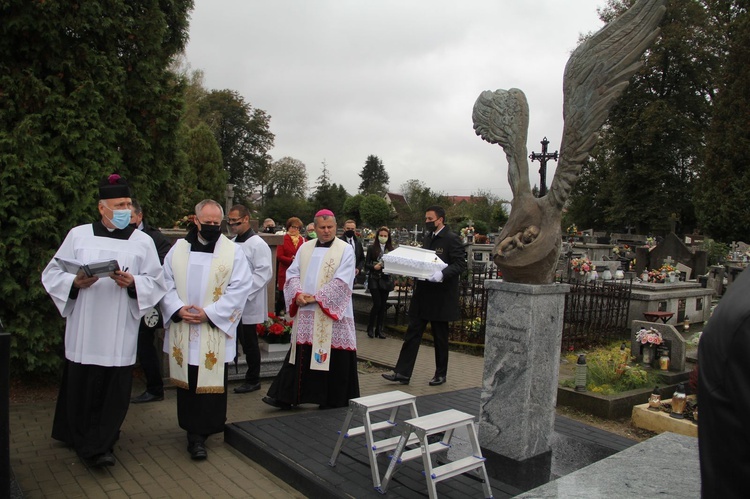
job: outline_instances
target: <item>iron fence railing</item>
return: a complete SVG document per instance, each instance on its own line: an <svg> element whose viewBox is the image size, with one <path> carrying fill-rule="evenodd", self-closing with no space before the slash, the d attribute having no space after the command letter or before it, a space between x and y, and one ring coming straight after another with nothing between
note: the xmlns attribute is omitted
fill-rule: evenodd
<svg viewBox="0 0 750 499"><path fill-rule="evenodd" d="M628 322L628 314L632 289L632 280L607 281L570 281L571 291L566 295L562 344L562 350L572 350L599 345L626 337L629 329Z"/></svg>
<svg viewBox="0 0 750 499"><path fill-rule="evenodd" d="M562 351L598 345L627 337L629 329L628 322L628 314L632 289L632 280L593 281L587 282L573 280L569 282L571 286L570 291L566 296L563 322ZM449 340L455 342L484 345L485 335L488 293L484 285L485 279L498 279L501 275L495 270L471 273L460 280L460 320L450 323ZM398 295L395 320L396 324L408 324L407 314L412 288L410 282L396 290Z"/></svg>

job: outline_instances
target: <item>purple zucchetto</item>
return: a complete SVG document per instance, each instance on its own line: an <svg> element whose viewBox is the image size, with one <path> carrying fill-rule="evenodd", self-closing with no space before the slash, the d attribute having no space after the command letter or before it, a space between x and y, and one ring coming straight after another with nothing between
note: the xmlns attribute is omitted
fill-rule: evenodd
<svg viewBox="0 0 750 499"><path fill-rule="evenodd" d="M129 186L126 180L118 174L112 174L100 181L99 188L99 199L130 198L131 194Z"/></svg>

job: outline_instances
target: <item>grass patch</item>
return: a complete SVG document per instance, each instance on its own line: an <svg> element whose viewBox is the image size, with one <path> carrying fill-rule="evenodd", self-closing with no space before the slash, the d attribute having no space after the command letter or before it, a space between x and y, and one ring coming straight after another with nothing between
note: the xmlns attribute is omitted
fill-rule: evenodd
<svg viewBox="0 0 750 499"><path fill-rule="evenodd" d="M611 395L635 389L653 386L660 382L660 376L652 370L648 370L633 362L628 349L624 354L621 348L621 343L617 342L606 346L587 351L581 351L568 354L565 358L572 364L576 364L579 354L585 354L588 368L587 391L604 395ZM566 380L561 382L562 386L573 388L575 384L574 380Z"/></svg>

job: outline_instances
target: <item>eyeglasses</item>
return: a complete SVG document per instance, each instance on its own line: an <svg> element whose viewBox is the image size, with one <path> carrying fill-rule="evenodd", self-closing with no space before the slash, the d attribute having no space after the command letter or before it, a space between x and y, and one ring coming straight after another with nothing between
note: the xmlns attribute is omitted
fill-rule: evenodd
<svg viewBox="0 0 750 499"><path fill-rule="evenodd" d="M227 218L227 221L230 223L236 223L241 222L242 218Z"/></svg>
<svg viewBox="0 0 750 499"><path fill-rule="evenodd" d="M301 230L302 228L298 226L290 226L289 229L294 229Z"/></svg>

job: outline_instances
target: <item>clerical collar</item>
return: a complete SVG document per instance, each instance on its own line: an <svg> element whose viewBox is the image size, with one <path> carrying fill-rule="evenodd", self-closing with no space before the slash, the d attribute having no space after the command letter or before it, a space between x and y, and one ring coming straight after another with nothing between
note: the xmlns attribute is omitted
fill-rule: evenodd
<svg viewBox="0 0 750 499"><path fill-rule="evenodd" d="M318 240L317 238L316 247L331 247L332 243L333 243L333 239L330 241L326 243L322 242L319 238Z"/></svg>
<svg viewBox="0 0 750 499"><path fill-rule="evenodd" d="M234 241L237 243L245 242L246 241L256 234L252 227L245 232L239 235L237 235Z"/></svg>
<svg viewBox="0 0 750 499"><path fill-rule="evenodd" d="M132 234L135 230L132 226L128 226L124 229L110 229L107 227L100 220L92 223L93 231L94 235L100 237L105 237L117 239L121 240L125 240L129 239Z"/></svg>

